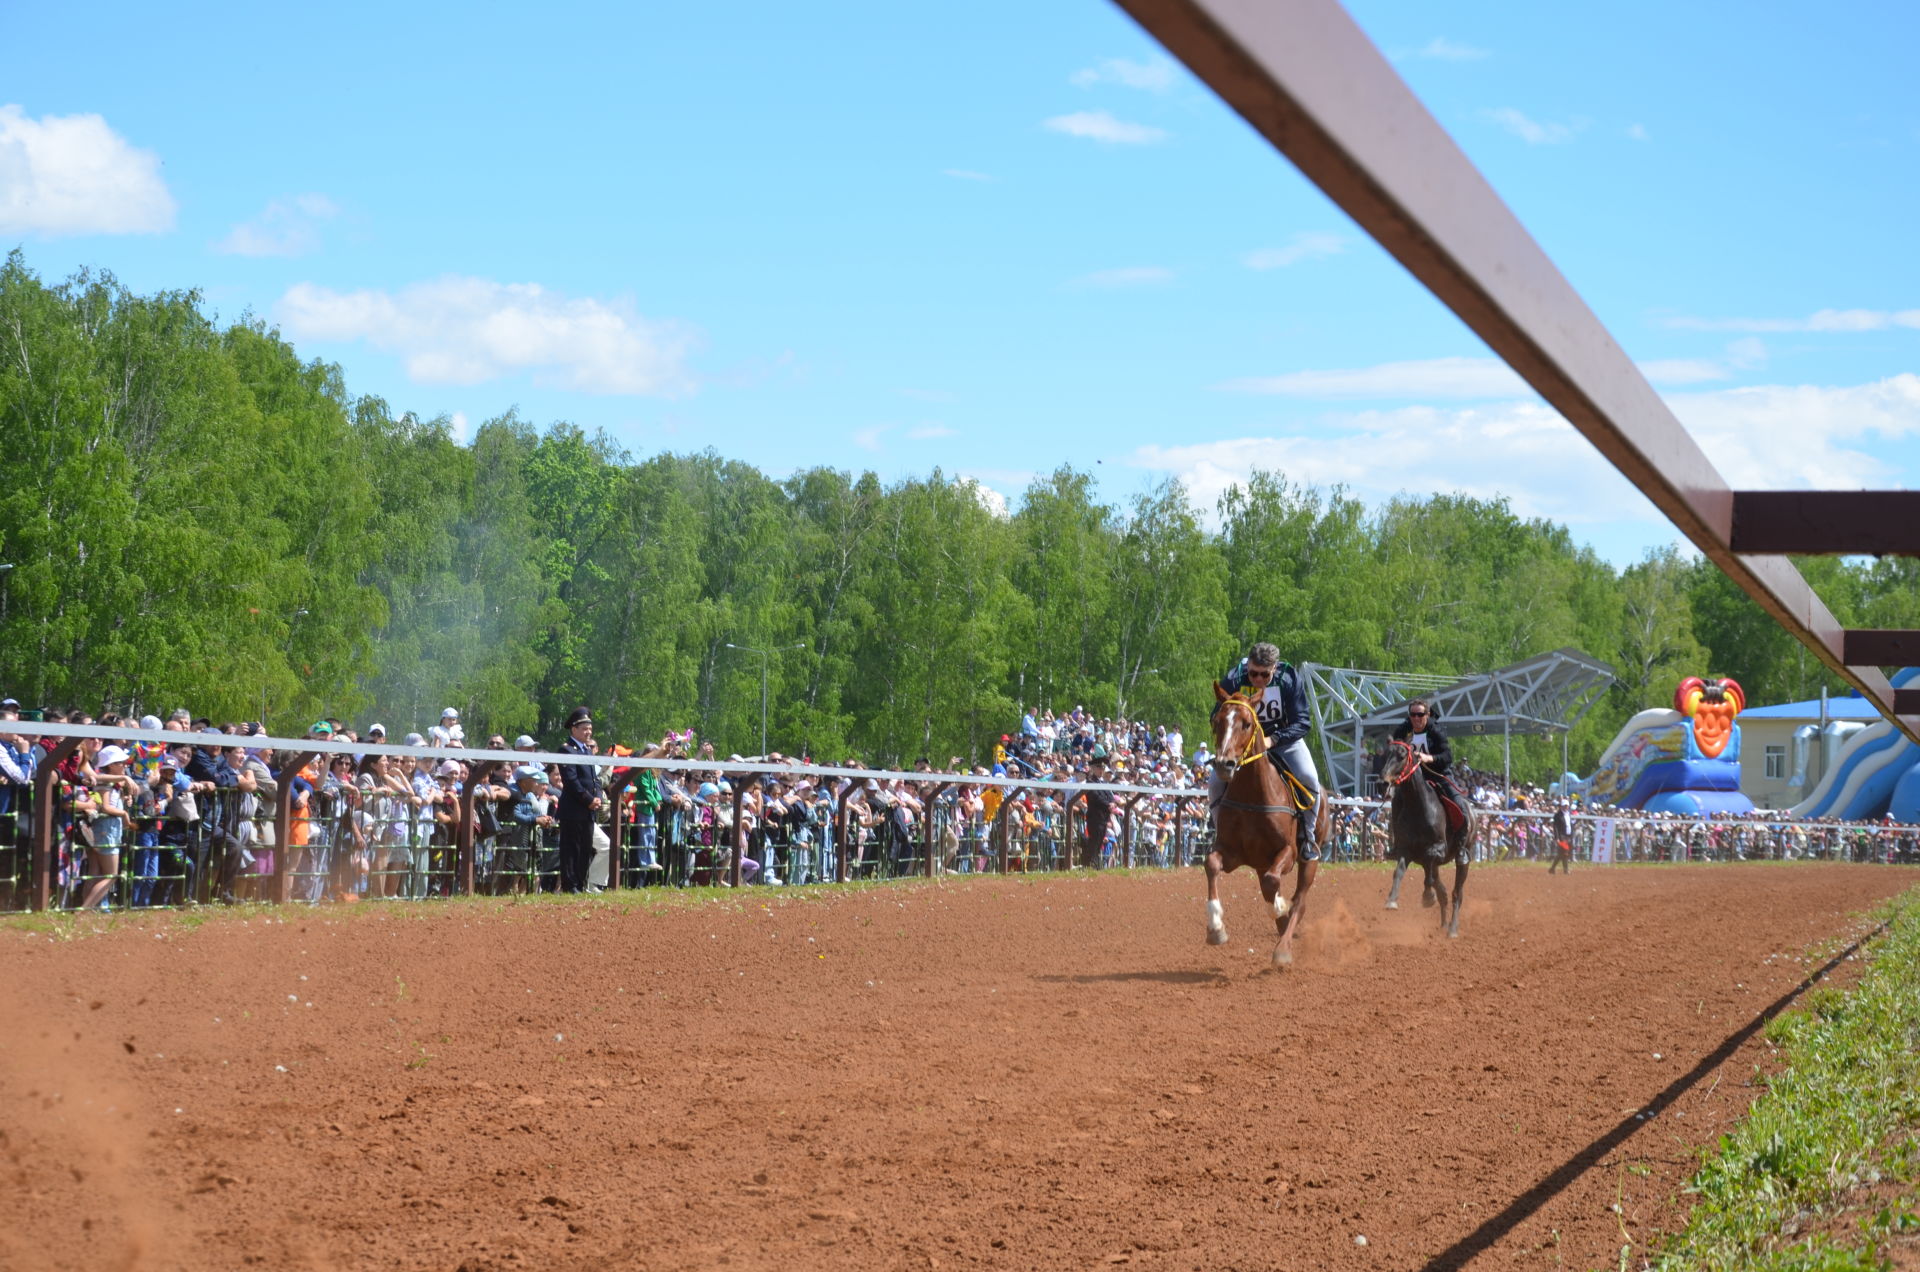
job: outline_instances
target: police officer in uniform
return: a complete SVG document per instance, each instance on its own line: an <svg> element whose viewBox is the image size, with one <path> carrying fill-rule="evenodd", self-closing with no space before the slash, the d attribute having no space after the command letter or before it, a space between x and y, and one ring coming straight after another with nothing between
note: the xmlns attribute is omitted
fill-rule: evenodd
<svg viewBox="0 0 1920 1272"><path fill-rule="evenodd" d="M558 803L560 889L564 892L584 892L593 853L593 818L604 804L601 767L589 764L560 765L561 793ZM591 714L585 706L572 709L566 720L568 736L559 749L572 754L591 755L596 753Z"/></svg>

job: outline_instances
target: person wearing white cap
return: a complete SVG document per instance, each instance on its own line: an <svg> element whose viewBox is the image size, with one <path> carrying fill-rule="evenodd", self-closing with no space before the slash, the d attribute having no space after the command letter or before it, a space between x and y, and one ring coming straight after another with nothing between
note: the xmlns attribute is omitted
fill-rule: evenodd
<svg viewBox="0 0 1920 1272"><path fill-rule="evenodd" d="M127 800L132 782L125 770L129 752L118 745L103 746L93 759L94 779L91 791L75 795L73 811L76 838L87 846L87 885L81 896L80 909L104 907L118 874L119 850L125 836Z"/></svg>
<svg viewBox="0 0 1920 1272"><path fill-rule="evenodd" d="M440 722L429 730L430 744L437 747L449 747L462 745L464 741L464 733L459 721L459 714L456 708L448 707L443 711Z"/></svg>

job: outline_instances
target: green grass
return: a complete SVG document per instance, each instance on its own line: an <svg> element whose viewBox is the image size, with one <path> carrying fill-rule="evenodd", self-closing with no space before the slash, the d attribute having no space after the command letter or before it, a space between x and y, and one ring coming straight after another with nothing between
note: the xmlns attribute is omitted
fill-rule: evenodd
<svg viewBox="0 0 1920 1272"><path fill-rule="evenodd" d="M1897 1243L1909 1257L1920 1248L1920 958L1920 889L1894 900L1884 914L1888 927L1866 947L1867 967L1854 990L1819 989L1808 995L1803 1009L1781 1014L1766 1027L1785 1062L1738 1130L1722 1138L1688 1186L1697 1198L1685 1231L1672 1237L1648 1265L1660 1272L1699 1269L1775 1272L1865 1272L1893 1267L1890 1252Z"/></svg>

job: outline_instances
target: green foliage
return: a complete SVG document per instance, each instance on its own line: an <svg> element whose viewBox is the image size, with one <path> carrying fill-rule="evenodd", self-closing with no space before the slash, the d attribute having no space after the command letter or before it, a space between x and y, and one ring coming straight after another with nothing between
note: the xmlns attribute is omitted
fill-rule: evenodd
<svg viewBox="0 0 1920 1272"><path fill-rule="evenodd" d="M12 444L13 478L1 492L0 683L29 703L163 713L175 705L295 732L317 716L377 711L396 737L458 707L470 734L531 732L552 741L572 706L593 707L604 738L639 741L691 726L723 754L760 749L764 673L767 742L780 750L890 762L982 758L1023 707L1143 717L1200 737L1211 701L1206 683L1253 640L1273 640L1291 661L1445 674L1482 670L1568 645L1613 662L1622 682L1570 737L1572 765L1584 772L1627 715L1664 701L1685 674L1735 675L1755 702L1819 692L1825 671L1715 570L1668 550L1617 573L1550 523L1518 517L1503 500L1402 497L1371 513L1343 490L1319 491L1258 469L1209 510L1169 481L1116 506L1103 502L1092 475L1066 466L1032 483L1011 518L990 512L971 483L939 472L886 486L873 474L814 468L775 481L749 464L710 452L637 458L565 422L539 430L510 411L456 440L446 419L423 420L347 391L337 367L303 361L277 333L251 320L220 330L192 292L136 297L103 274L46 287L14 253L0 270L0 422ZM1821 560L1805 564L1845 620L1907 627L1920 607L1920 566ZM1561 766L1559 739L1515 739L1515 772L1541 780ZM1468 763L1498 768L1498 738L1460 741Z"/></svg>

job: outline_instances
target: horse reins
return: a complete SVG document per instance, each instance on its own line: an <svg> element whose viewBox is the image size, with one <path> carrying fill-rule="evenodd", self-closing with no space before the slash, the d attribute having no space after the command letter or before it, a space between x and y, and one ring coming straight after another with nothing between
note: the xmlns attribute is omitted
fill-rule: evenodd
<svg viewBox="0 0 1920 1272"><path fill-rule="evenodd" d="M1264 730L1252 705L1245 700L1237 697L1224 699L1223 707L1244 709L1253 724L1245 752L1236 759L1236 774L1250 763L1266 757L1268 749L1260 744L1264 739ZM1254 804L1222 797L1219 807L1264 813L1281 812L1299 816L1303 811L1294 804L1284 805Z"/></svg>
<svg viewBox="0 0 1920 1272"><path fill-rule="evenodd" d="M1226 699L1222 706L1244 710L1252 722L1253 728L1248 738L1246 749L1236 760L1236 771L1254 761L1266 757L1266 748L1260 744L1264 739L1264 730L1252 705L1245 700L1237 697Z"/></svg>
<svg viewBox="0 0 1920 1272"><path fill-rule="evenodd" d="M1410 742L1393 738L1390 742L1392 746L1402 748L1406 753L1406 766L1399 776L1389 779L1393 785L1398 786L1410 779L1415 772L1419 771L1421 765L1414 761L1414 749Z"/></svg>

